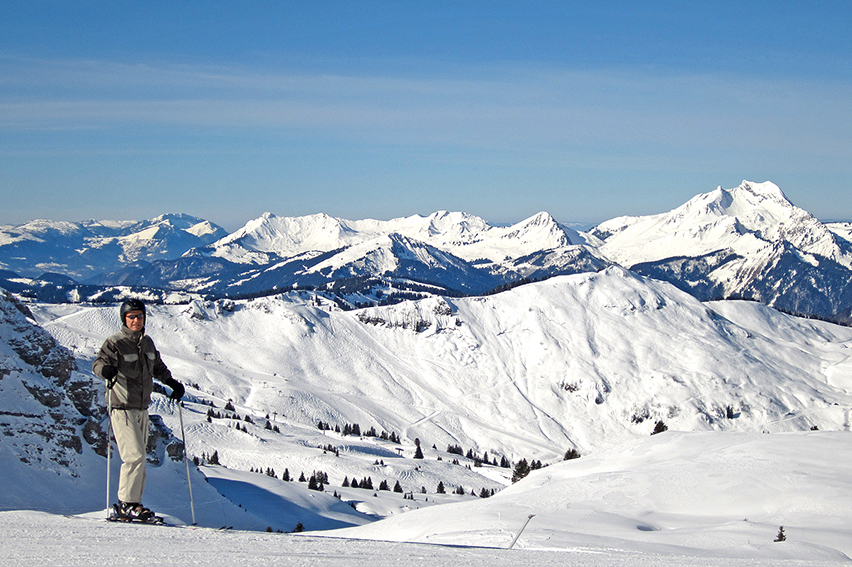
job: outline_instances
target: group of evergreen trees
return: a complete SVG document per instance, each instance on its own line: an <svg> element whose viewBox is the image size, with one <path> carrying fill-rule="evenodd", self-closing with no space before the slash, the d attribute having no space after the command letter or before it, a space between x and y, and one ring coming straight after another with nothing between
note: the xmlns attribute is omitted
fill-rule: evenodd
<svg viewBox="0 0 852 567"><path fill-rule="evenodd" d="M510 468L512 463L504 456L502 456L499 464L496 457L490 458L487 450L480 458L471 448L465 453L460 445L448 445L446 450L448 453L460 455L473 461L476 467L482 466L484 464L504 468Z"/></svg>
<svg viewBox="0 0 852 567"><path fill-rule="evenodd" d="M543 468L541 461L534 460L530 463L524 458L516 464L513 472L512 479L513 483L517 482L528 475L533 471Z"/></svg>
<svg viewBox="0 0 852 567"><path fill-rule="evenodd" d="M359 424L350 424L346 423L342 428L338 424L332 429L337 433L346 436L350 435L354 436L375 437L398 444L401 443L400 437L394 432L389 433L383 430L379 435L373 426L363 432ZM318 421L318 429L322 431L332 431L331 426L326 422Z"/></svg>
<svg viewBox="0 0 852 567"><path fill-rule="evenodd" d="M242 417L235 411L230 399L224 408L224 410L234 412L230 414L218 412L211 408L207 412L207 422L211 424L213 419L229 419L239 421L250 424L254 424L254 420L248 415ZM267 414L264 429L280 433L280 429L277 425L273 425ZM243 424L241 427L238 423L237 429L246 433L248 432L247 428Z"/></svg>
<svg viewBox="0 0 852 567"><path fill-rule="evenodd" d="M373 490L374 488L373 482L371 477L367 476L363 480L359 481L358 479L354 478L350 481L347 476L344 479L342 485L344 488L348 487Z"/></svg>

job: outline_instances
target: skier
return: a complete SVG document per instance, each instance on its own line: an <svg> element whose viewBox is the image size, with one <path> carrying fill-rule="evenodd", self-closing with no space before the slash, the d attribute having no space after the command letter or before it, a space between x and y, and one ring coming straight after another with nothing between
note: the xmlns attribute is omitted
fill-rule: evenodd
<svg viewBox="0 0 852 567"><path fill-rule="evenodd" d="M121 329L104 342L92 366L93 372L107 382L108 404L112 428L122 462L118 490L119 503L113 507L116 519L147 522L155 519L153 512L141 504L146 474L146 460L149 420L147 411L153 389L154 378L172 389L171 399L180 401L185 392L184 386L173 378L150 337L145 334L146 309L144 303L136 298L122 302L120 309Z"/></svg>

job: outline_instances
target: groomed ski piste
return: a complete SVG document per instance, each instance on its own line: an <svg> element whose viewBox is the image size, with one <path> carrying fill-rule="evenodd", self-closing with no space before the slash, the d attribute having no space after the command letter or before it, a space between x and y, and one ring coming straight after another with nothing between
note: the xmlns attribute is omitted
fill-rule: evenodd
<svg viewBox="0 0 852 567"><path fill-rule="evenodd" d="M37 511L0 512L3 548L0 565L120 565L138 562L175 565L307 564L316 565L516 565L523 562L538 565L682 565L835 565L848 563L852 547L852 449L846 432L810 432L797 434L721 433L665 433L592 456L546 467L489 499L475 499L403 513L361 527L297 534L206 528L187 529L106 522L95 512L71 518ZM256 487L257 500L242 499L244 508L268 506L262 487ZM512 549L507 549L529 515L534 516ZM774 542L782 524L787 541ZM212 497L203 489L201 499ZM166 514L167 521L181 522Z"/></svg>
<svg viewBox="0 0 852 567"><path fill-rule="evenodd" d="M39 437L0 437L0 474L4 488L0 510L3 550L0 565L128 564L140 561L173 565L277 563L327 565L517 565L836 565L852 558L852 447L850 433L852 329L791 317L750 302L701 303L667 285L614 269L599 273L556 278L486 298L408 302L398 306L343 312L296 293L249 301L151 307L148 329L176 377L190 385L183 409L189 455L217 453L223 466L190 467L197 523L193 529L106 523L105 462L87 443L62 466L46 457L49 447ZM82 375L103 340L117 325L116 306L30 305L38 323L76 355ZM186 469L159 445L157 462L150 465L144 503L175 526L191 524ZM541 459L547 466L512 485L510 468L480 466L444 450L450 443L512 459ZM11 373L1 380L3 423L38 411ZM318 430L316 422L358 423L401 435L401 443ZM179 431L178 405L157 394L151 409L173 433ZM367 477L401 483L405 493L342 487L343 480ZM330 477L323 493L307 489L305 482L279 480L285 468L292 477L323 470ZM220 412L228 400L253 422L206 416L211 401ZM583 457L562 462L563 451L577 447ZM651 436L654 422L662 418L670 430ZM421 440L425 459L414 460L415 439ZM489 499L473 496L485 488L497 490ZM281 432L265 429L266 415ZM439 480L448 493L435 493ZM277 479L262 473L274 467ZM529 519L513 548L507 549Z"/></svg>

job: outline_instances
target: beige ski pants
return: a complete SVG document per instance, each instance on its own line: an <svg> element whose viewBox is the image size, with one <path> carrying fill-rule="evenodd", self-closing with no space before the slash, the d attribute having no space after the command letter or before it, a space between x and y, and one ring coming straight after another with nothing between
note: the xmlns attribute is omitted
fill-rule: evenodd
<svg viewBox="0 0 852 567"><path fill-rule="evenodd" d="M113 432L122 462L118 490L118 499L122 502L141 503L144 488L146 473L146 452L148 436L149 420L147 410L133 410L113 409L111 417Z"/></svg>

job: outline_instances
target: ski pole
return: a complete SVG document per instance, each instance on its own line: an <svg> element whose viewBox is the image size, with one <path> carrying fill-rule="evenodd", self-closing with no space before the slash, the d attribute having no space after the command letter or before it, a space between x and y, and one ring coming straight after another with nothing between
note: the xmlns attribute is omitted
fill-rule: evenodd
<svg viewBox="0 0 852 567"><path fill-rule="evenodd" d="M111 438L112 434L111 429L111 388L107 380L107 389L106 393L108 413L107 417L108 421L108 428L106 440L107 444L107 471L106 494L106 504L107 520L110 516L110 495L111 473Z"/></svg>
<svg viewBox="0 0 852 567"><path fill-rule="evenodd" d="M527 526L531 520L536 514L530 514L525 522L515 536L513 540L507 549L512 549L513 547L520 537L522 533Z"/></svg>
<svg viewBox="0 0 852 567"><path fill-rule="evenodd" d="M192 525L196 525L196 521L190 475L190 470L188 462L187 453L188 453L187 446L185 439L185 434L182 413L182 404L178 399L177 403L179 410L179 415L182 439L184 454L184 460L186 468L191 510L192 520Z"/></svg>

